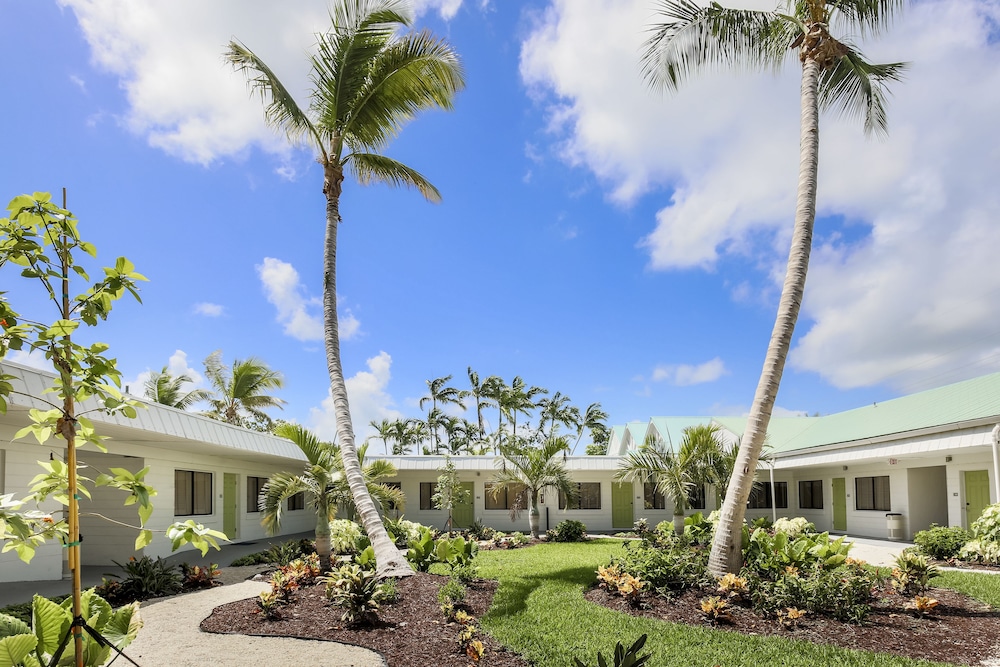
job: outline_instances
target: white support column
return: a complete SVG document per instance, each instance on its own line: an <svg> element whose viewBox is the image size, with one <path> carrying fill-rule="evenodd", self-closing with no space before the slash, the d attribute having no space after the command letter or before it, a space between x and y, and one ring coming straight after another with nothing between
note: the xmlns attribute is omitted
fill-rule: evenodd
<svg viewBox="0 0 1000 667"><path fill-rule="evenodd" d="M769 467L771 491L772 511L772 523L777 521L776 490L774 475L774 463L772 459Z"/></svg>

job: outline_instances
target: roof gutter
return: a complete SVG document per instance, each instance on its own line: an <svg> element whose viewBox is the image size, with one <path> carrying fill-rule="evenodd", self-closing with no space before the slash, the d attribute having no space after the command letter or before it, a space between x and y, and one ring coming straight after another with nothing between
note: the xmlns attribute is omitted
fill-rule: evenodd
<svg viewBox="0 0 1000 667"><path fill-rule="evenodd" d="M995 425L992 432L993 473L994 477L995 497L996 501L1000 503L1000 423Z"/></svg>

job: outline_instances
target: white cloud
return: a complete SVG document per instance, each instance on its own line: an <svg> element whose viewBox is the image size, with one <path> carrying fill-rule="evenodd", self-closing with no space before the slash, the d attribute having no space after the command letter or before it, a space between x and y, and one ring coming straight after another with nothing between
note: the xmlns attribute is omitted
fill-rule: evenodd
<svg viewBox="0 0 1000 667"><path fill-rule="evenodd" d="M54 372L52 364L49 360L47 360L43 351L28 349L9 351L3 360L19 364L40 370Z"/></svg>
<svg viewBox="0 0 1000 667"><path fill-rule="evenodd" d="M302 341L314 341L323 339L323 329L322 314L311 314L310 309L321 309L321 299L303 296L304 288L300 283L298 273L291 264L277 259L266 257L261 265L256 266L267 300L277 308L277 321L283 325L285 334Z"/></svg>
<svg viewBox="0 0 1000 667"><path fill-rule="evenodd" d="M656 382L667 381L676 386L689 386L713 382L728 373L721 358L717 357L698 365L681 364L677 365L660 365L655 368L652 375L652 380Z"/></svg>
<svg viewBox="0 0 1000 667"><path fill-rule="evenodd" d="M346 380L353 428L359 444L375 432L368 424L372 421L401 418L403 414L393 408L395 402L386 390L391 376L391 356L382 350L378 355L367 360L368 370L359 372ZM309 422L311 429L322 439L333 441L337 431L337 423L332 396L328 395L320 407L310 408Z"/></svg>
<svg viewBox="0 0 1000 667"><path fill-rule="evenodd" d="M178 349L169 358L166 365L167 371L173 376L187 375L191 379L191 384L185 386L186 391L205 386L205 379L201 373L189 365L187 353ZM145 394L145 385L152 375L153 369L148 368L133 378L122 380L123 388L127 387L129 393L135 396L141 396ZM154 369L158 372L162 367Z"/></svg>
<svg viewBox="0 0 1000 667"><path fill-rule="evenodd" d="M208 317L220 317L224 312L224 307L221 305L208 302L201 302L194 305L193 309L194 313L200 315Z"/></svg>
<svg viewBox="0 0 1000 667"><path fill-rule="evenodd" d="M57 0L61 6L72 8L91 48L93 63L119 77L127 102L122 121L131 132L146 138L150 145L189 162L209 164L222 157L240 155L252 144L272 153L288 155L287 140L264 125L260 99L249 97L245 78L222 61L223 48L232 40L239 40L264 60L303 107L308 104L307 55L315 42L314 35L329 28L329 3L325 0L301 0L291 12L286 5L265 0L173 0L169 2L138 2L134 0ZM446 20L457 14L463 0L420 0L415 4L419 12L437 11Z"/></svg>
<svg viewBox="0 0 1000 667"><path fill-rule="evenodd" d="M1000 197L993 181L1000 170L1000 154L983 134L1000 116L1000 44L991 31L1000 19L1000 4L987 0L935 0L910 6L885 37L862 47L875 62L913 61L905 80L893 85L889 108L890 137L884 142L866 141L858 125L827 112L821 122L819 209L814 256L791 366L817 372L840 388L887 382L904 391L1000 369L995 307L1000 285L993 249L1000 247ZM773 303L787 254L798 160L798 71L793 58L781 76L710 72L691 80L679 93L663 96L651 93L640 77L639 54L654 14L645 0L555 0L522 45L521 76L547 110L557 153L564 161L596 173L614 201L629 205L641 195L665 189L668 199L656 216L655 227L642 241L652 269L709 269L731 257L751 258L760 275L733 288L734 299L755 302L758 293Z"/></svg>

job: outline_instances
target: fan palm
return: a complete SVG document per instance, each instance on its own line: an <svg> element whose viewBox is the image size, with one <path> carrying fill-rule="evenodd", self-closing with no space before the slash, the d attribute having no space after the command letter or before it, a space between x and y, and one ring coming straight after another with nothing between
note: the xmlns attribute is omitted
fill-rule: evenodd
<svg viewBox="0 0 1000 667"><path fill-rule="evenodd" d="M653 27L643 62L645 75L653 85L674 90L697 69L721 65L767 69L779 69L792 48L797 50L801 67L800 168L795 219L786 275L771 338L736 465L713 542L709 568L715 576L738 571L741 564L741 526L804 291L815 216L820 107L837 107L848 115L861 118L867 134L886 133L886 83L900 79L904 63L878 65L869 63L851 43L831 36L830 27L856 31L863 36L880 34L905 0L791 0L775 11L728 9L714 2L704 8L688 0L661 0L659 11L666 21Z"/></svg>
<svg viewBox="0 0 1000 667"><path fill-rule="evenodd" d="M192 383L191 377L186 374L173 375L165 365L161 371L151 373L150 377L144 382L144 393L146 397L157 403L182 410L186 410L197 403L209 399L212 395L210 391L203 389L193 389L189 391L184 391L184 385Z"/></svg>
<svg viewBox="0 0 1000 667"><path fill-rule="evenodd" d="M309 465L299 474L280 472L270 477L262 490L259 500L259 507L262 512L262 524L270 535L280 530L283 502L295 494L304 493L316 517L316 549L324 568L329 570L331 553L330 532L329 524L336 516L338 508L344 508L349 516L352 512L354 498L344 476L342 459L337 446L320 440L309 430L299 425L287 423L276 428L275 435L289 440L303 452ZM362 466L365 482L371 494L385 507L392 503L401 507L405 499L399 490L379 481L397 475L396 467L384 460L376 460ZM363 461L366 445L359 448L359 456Z"/></svg>
<svg viewBox="0 0 1000 667"><path fill-rule="evenodd" d="M502 490L515 491L515 500L511 505L511 516L516 518L524 508L528 509L529 525L531 536L536 539L539 535L539 516L538 499L542 489L551 488L565 495L570 505L576 497L577 490L559 454L568 450L568 440L564 437L546 439L540 446L520 445L516 438L511 438L501 449L501 457L497 462L499 469L494 477L490 492L497 497Z"/></svg>
<svg viewBox="0 0 1000 667"><path fill-rule="evenodd" d="M283 387L284 382L281 373L270 369L265 362L253 357L241 360L236 358L230 368L223 364L220 349L207 356L204 362L206 376L213 390L208 400L211 409L205 415L228 423L247 427L260 423L266 430L272 423L272 419L264 410L279 407L286 402L265 392Z"/></svg>
<svg viewBox="0 0 1000 667"><path fill-rule="evenodd" d="M628 452L615 476L619 480L648 482L654 484L656 493L662 494L672 503L674 528L677 535L684 531L684 518L692 493L705 484L714 484L720 481L717 474L719 463L724 455L717 425L700 425L686 428L681 442L676 451L666 445L663 440L655 437L648 437L639 450Z"/></svg>
<svg viewBox="0 0 1000 667"><path fill-rule="evenodd" d="M316 153L323 169L326 210L323 274L323 296L325 345L340 446L346 472L363 523L374 545L379 576L405 576L413 572L389 538L374 503L367 493L357 455L341 357L336 302L336 260L340 197L347 170L363 185L378 182L415 188L431 202L441 199L437 189L419 172L380 153L418 111L430 108L450 109L456 92L464 86L464 75L456 54L447 43L424 32L399 35L396 30L411 25L412 8L401 0L341 0L332 10L330 32L317 35L316 54L310 59L310 79L313 87L308 108L301 108L272 70L244 44L232 40L225 55L234 68L246 75L251 92L261 94L266 122L285 133L291 141L307 143Z"/></svg>

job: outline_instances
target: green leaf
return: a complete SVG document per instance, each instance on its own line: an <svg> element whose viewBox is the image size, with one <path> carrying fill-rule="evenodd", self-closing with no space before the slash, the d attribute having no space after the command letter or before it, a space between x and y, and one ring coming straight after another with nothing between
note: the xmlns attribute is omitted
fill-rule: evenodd
<svg viewBox="0 0 1000 667"><path fill-rule="evenodd" d="M139 606L138 601L119 609L113 614L103 631L105 638L116 647L123 649L127 646L137 637L139 630L143 624L139 614Z"/></svg>
<svg viewBox="0 0 1000 667"><path fill-rule="evenodd" d="M43 337L50 338L68 336L79 327L79 323L71 320L62 319L57 321L44 332Z"/></svg>
<svg viewBox="0 0 1000 667"><path fill-rule="evenodd" d="M32 603L32 615L34 632L38 640L38 647L41 652L51 654L56 650L63 636L70 626L72 619L72 613L58 604L36 594Z"/></svg>
<svg viewBox="0 0 1000 667"><path fill-rule="evenodd" d="M4 614L0 614L0 637L6 637L14 635L27 634L31 634L31 629L29 625L19 619Z"/></svg>
<svg viewBox="0 0 1000 667"><path fill-rule="evenodd" d="M144 529L140 531L135 541L134 549L137 551L152 543L153 535L152 531Z"/></svg>
<svg viewBox="0 0 1000 667"><path fill-rule="evenodd" d="M22 664L24 660L34 649L37 643L37 639L32 634L18 634L0 639L0 667L16 667Z"/></svg>

